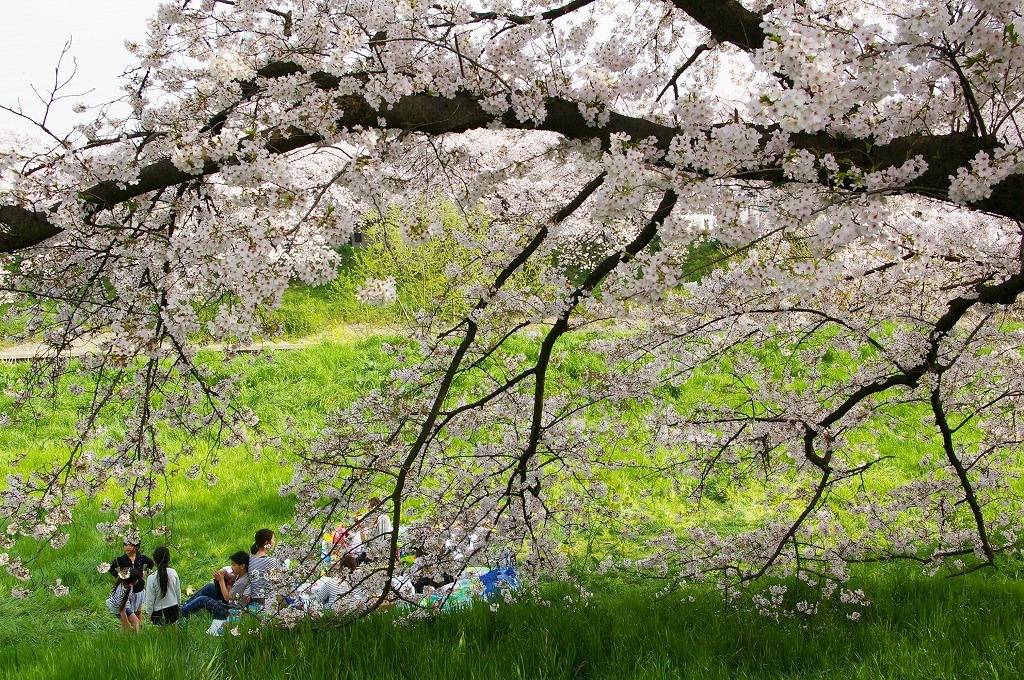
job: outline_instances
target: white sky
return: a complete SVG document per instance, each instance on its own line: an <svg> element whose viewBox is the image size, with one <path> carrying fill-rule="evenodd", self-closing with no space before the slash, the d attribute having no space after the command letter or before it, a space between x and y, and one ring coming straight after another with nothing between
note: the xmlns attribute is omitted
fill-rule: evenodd
<svg viewBox="0 0 1024 680"><path fill-rule="evenodd" d="M0 0L0 104L15 106L19 100L25 112L37 116L42 114L42 105L31 89L32 84L42 92L52 87L55 66L65 43L71 38L72 44L65 62L70 68L72 56L78 63L77 75L65 91L69 93L90 93L63 101L51 114L49 122L56 133L67 133L75 123L87 122L88 114L79 116L70 112L73 103L99 104L119 96L118 77L131 61L124 47L124 39L140 41L145 38L147 19L154 13L161 0ZM30 133L34 128L6 111L0 111L0 127Z"/></svg>
<svg viewBox="0 0 1024 680"><path fill-rule="evenodd" d="M75 124L92 121L91 113L75 114L70 109L78 100L90 105L98 105L120 97L119 76L133 60L124 47L125 38L140 42L145 39L147 19L153 15L162 0L0 0L0 104L14 107L19 103L25 112L35 117L42 116L43 106L32 90L32 84L43 93L53 86L55 65L68 38L73 40L64 64L70 69L73 57L78 66L75 78L63 91L69 94L84 94L61 101L52 110L47 123L56 134L67 134ZM39 133L35 127L10 113L0 110L0 128L28 134ZM129 113L126 106L122 115Z"/></svg>

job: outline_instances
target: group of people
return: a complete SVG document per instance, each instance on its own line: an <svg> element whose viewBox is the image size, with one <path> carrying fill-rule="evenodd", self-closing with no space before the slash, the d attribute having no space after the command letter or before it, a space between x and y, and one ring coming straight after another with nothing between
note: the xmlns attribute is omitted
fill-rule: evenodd
<svg viewBox="0 0 1024 680"><path fill-rule="evenodd" d="M123 630L134 632L140 631L146 611L150 613L150 621L157 625L174 624L196 612L205 609L213 614L214 618L226 619L230 609L263 605L270 582L269 573L280 568L277 559L268 554L276 543L273 530L264 528L256 532L250 551L239 551L230 556L230 566L213 571L213 580L182 604L180 577L170 565L170 550L162 545L155 549L151 558L141 553L138 539L127 538L124 543L124 553L109 565L109 571L116 579L106 602L107 609L120 620Z"/></svg>
<svg viewBox="0 0 1024 680"><path fill-rule="evenodd" d="M333 561L335 554L339 554L338 561L341 565L353 571L367 560L366 547L389 538L392 531L391 518L385 513L378 512L381 502L378 497L370 498L367 514L350 528L346 528L344 524L339 525L331 537L332 547L322 555L327 562ZM375 516L373 522L367 526L365 525Z"/></svg>
<svg viewBox="0 0 1024 680"><path fill-rule="evenodd" d="M240 550L230 556L230 565L213 571L212 580L183 602L180 577L170 565L170 550L165 546L156 547L151 558L141 553L137 539L129 538L124 541L124 553L109 565L109 571L116 579L105 605L127 631L139 631L147 612L151 622L157 625L175 624L202 610L210 612L215 620L228 620L232 610L261 609L271 586L271 575L282 566L269 553L276 544L274 532L265 528L257 531L250 551ZM345 573L353 573L365 562L374 563L390 546L394 530L388 515L379 511L380 499L374 498L369 501L369 510L348 528L341 524L333 533L325 533L321 556L324 567L316 580L296 586L286 601L298 609L314 602L324 609L341 609L359 605L361 594L356 586L346 581ZM464 581L468 584L477 576L476 572L463 574L461 569L432 577L418 570L420 551L414 550L403 558L410 561L407 574L392 576L391 589L401 601L413 602L426 592L448 587L447 593ZM452 567L463 561L462 554L453 548ZM483 592L487 584L474 582L472 587ZM472 533L469 543L471 552L476 536Z"/></svg>
<svg viewBox="0 0 1024 680"><path fill-rule="evenodd" d="M281 567L276 558L269 555L276 543L274 531L264 528L256 532L250 551L239 550L230 556L230 565L213 571L212 580L183 602L180 579L176 571L170 567L170 550L165 546L156 547L151 558L141 553L139 540L129 536L123 544L124 554L110 563L108 570L116 580L106 601L107 609L121 621L122 630L139 631L147 611L151 622L157 625L174 624L201 610L209 611L215 619L227 619L231 610L262 606L270 586L270 574ZM380 498L372 498L369 504L369 513L348 530L341 524L333 534L333 543L340 553L340 564L354 571L366 558L365 545L388 537L392 530L390 519L385 513L373 513L380 505ZM377 514L370 526L362 525L372 514Z"/></svg>

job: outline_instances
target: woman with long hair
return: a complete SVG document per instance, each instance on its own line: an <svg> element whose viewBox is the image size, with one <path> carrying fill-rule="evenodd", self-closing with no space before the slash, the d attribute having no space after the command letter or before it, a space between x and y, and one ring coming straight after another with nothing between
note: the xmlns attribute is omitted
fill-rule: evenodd
<svg viewBox="0 0 1024 680"><path fill-rule="evenodd" d="M156 625L174 624L179 620L181 599L180 580L175 570L169 567L170 554L168 548L161 546L155 549L153 556L157 571L148 577L145 589L145 600L144 611L151 611L151 621Z"/></svg>
<svg viewBox="0 0 1024 680"><path fill-rule="evenodd" d="M141 624L139 617L133 604L132 597L133 588L142 582L142 572L134 567L117 573L117 579L105 603L109 611L121 621L122 631L139 632Z"/></svg>

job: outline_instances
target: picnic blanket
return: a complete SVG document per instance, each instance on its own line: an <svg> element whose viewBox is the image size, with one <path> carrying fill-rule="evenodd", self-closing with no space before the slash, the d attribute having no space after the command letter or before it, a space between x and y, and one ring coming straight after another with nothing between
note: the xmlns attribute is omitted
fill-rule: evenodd
<svg viewBox="0 0 1024 680"><path fill-rule="evenodd" d="M521 584L514 566L507 565L491 569L484 567L469 567L455 582L442 587L430 594L423 597L418 603L420 607L435 608L445 611L471 606L474 601L497 601L505 591L514 591L519 589Z"/></svg>

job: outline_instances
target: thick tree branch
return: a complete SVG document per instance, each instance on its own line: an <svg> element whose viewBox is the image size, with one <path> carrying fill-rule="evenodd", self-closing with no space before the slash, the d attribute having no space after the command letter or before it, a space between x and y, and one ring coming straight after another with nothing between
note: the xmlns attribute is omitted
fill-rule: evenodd
<svg viewBox="0 0 1024 680"><path fill-rule="evenodd" d="M563 6L557 7L535 15L521 15L492 12L471 12L473 19L482 21L502 19L516 25L525 25L537 21L551 21L566 15L592 3L596 0L573 0Z"/></svg>
<svg viewBox="0 0 1024 680"><path fill-rule="evenodd" d="M6 205L0 207L0 253L12 253L36 245L57 234L61 231L50 222L46 213L23 208L19 206Z"/></svg>
<svg viewBox="0 0 1024 680"><path fill-rule="evenodd" d="M989 563L994 560L995 555L987 534L986 525L978 498L968 476L967 471L957 455L953 439L953 432L949 425L941 398L940 389L938 385L931 391L930 402L935 420L942 437L943 445L943 450L949 463L954 469L963 490L978 532L978 537L981 542L982 549Z"/></svg>
<svg viewBox="0 0 1024 680"><path fill-rule="evenodd" d="M729 43L748 51L752 51L762 46L767 36L761 27L762 17L757 13L749 10L735 0L671 0L671 4L681 10L709 30L717 41Z"/></svg>
<svg viewBox="0 0 1024 680"><path fill-rule="evenodd" d="M383 112L373 108L360 96L346 96L336 99L345 112L337 122L342 127L379 127L436 135L484 128L497 122L510 129L533 129L551 131L573 140L597 139L608 149L614 134L624 134L635 140L650 139L661 151L668 151L677 131L672 127L640 117L627 116L612 112L605 127L591 127L575 102L549 98L543 122L520 121L511 110L499 116L485 111L475 96L465 93L449 98L420 94L407 95ZM947 199L951 178L958 168L967 166L979 151L996 149L998 142L959 132L936 136L912 135L895 139L888 144L872 146L861 140L839 139L823 132L791 134L793 147L819 155L829 153L843 166L869 171L903 164L907 160L921 155L928 163L928 170L903 192ZM137 182L123 187L113 182L103 182L80 192L88 215L151 192L195 178L175 167L168 158L142 168ZM0 206L0 252L13 252L37 244L59 232L59 228L48 221L40 211L29 211L17 206ZM1024 175L1013 175L994 187L989 198L970 203L970 207L1013 219L1024 220L1024 203L1018 199L1024 192ZM322 141L318 135L296 131L271 136L264 144L269 153L284 153ZM787 183L779 163L744 173L745 178ZM298 66L286 64L272 64L260 71L269 78L294 73ZM311 74L311 79L326 90L338 85L337 77L324 74ZM209 175L218 172L222 165L210 162L198 174ZM773 129L756 128L766 143ZM703 176L701 168L680 168ZM822 183L831 181L823 176Z"/></svg>

